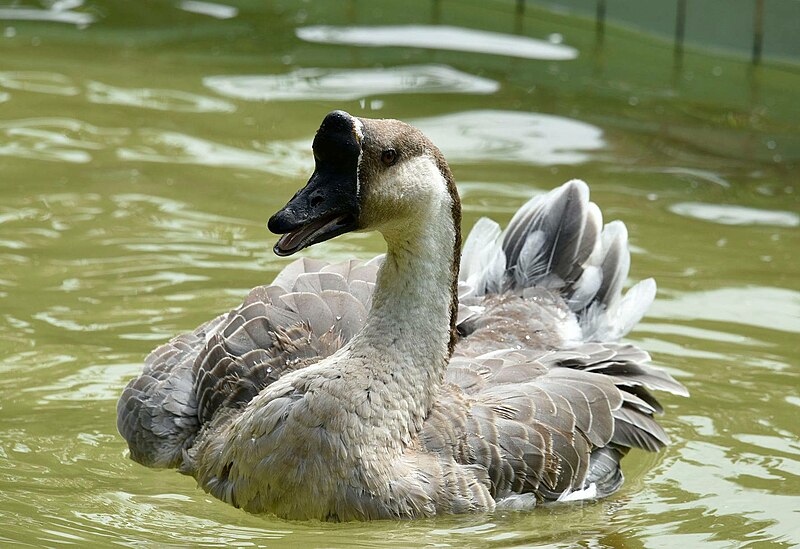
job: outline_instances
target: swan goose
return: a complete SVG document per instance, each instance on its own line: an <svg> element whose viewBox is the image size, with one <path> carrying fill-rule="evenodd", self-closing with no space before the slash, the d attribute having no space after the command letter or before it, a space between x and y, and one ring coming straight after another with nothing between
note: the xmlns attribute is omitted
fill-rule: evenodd
<svg viewBox="0 0 800 549"><path fill-rule="evenodd" d="M460 201L451 173L440 151L416 128L396 120L362 119L338 110L326 116L313 141L316 169L305 187L269 220L268 229L282 235L273 250L282 257L350 231L379 231L387 242L386 258L332 264L302 258L288 266L271 285L254 288L240 307L162 345L147 357L142 375L128 383L118 403L118 427L136 461L152 467L177 467L215 497L254 513L271 513L290 519L352 520L427 517L435 514L492 511L498 508L529 508L540 502L609 496L623 484L619 462L630 448L659 449L670 439L652 417L663 410L648 389L687 395L683 386L650 364L646 351L616 342L639 320L655 295L655 282L645 279L621 296L629 265L626 228L620 221L605 225L583 182L572 181L523 205L504 232L491 220L479 220L461 254Z"/></svg>

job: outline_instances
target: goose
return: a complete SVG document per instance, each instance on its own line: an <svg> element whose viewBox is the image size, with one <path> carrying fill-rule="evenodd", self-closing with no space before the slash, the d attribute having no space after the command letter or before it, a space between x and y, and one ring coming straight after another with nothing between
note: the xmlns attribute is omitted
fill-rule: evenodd
<svg viewBox="0 0 800 549"><path fill-rule="evenodd" d="M655 282L648 278L622 293L630 262L625 225L616 220L605 225L585 183L576 179L529 201L513 216L505 231L488 218L478 221L461 251L460 200L451 172L440 150L417 129L398 120L357 118L341 110L326 115L312 143L316 167L307 184L268 220L268 229L280 235L273 252L283 257L351 231L378 231L387 243L387 254L370 261L325 262L304 257L288 265L270 285L255 287L240 306L155 349L146 359L142 374L127 385L118 402L118 429L128 443L131 459L147 466L177 468L214 497L252 513L270 513L286 519L340 521L429 517L436 515L530 508L548 502L604 498L623 484L620 461L632 447L656 452L670 441L653 417L663 411L651 389L687 396L686 388L667 373L650 365L647 352L619 341L640 319L655 296Z"/></svg>

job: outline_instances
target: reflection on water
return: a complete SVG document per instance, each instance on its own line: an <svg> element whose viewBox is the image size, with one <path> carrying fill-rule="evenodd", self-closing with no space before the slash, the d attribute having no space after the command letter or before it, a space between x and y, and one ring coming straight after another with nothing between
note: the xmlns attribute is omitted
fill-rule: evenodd
<svg viewBox="0 0 800 549"><path fill-rule="evenodd" d="M69 77L59 73L42 71L6 71L0 73L0 86L9 89L68 96L73 96L79 94L79 89Z"/></svg>
<svg viewBox="0 0 800 549"><path fill-rule="evenodd" d="M782 288L773 288L756 286L733 288L722 288L700 292L693 292L655 301L651 310L653 316L682 320L705 320L740 324L796 333L800 333L800 292Z"/></svg>
<svg viewBox="0 0 800 549"><path fill-rule="evenodd" d="M144 108L165 111L199 113L232 112L237 109L232 103L219 99L191 93L179 90L144 88L139 87L129 88L114 86L94 81L90 81L85 84L85 93L87 101L94 103ZM41 71L0 71L0 87L12 90L67 96L76 96L82 92L82 87L71 78L61 73ZM6 92L0 92L5 98L10 95Z"/></svg>
<svg viewBox="0 0 800 549"><path fill-rule="evenodd" d="M605 145L600 128L586 123L559 116L525 112L483 110L462 112L412 121L434 142L438 144L449 161L464 162L490 161L495 162L514 162L543 165L576 164L586 162L592 158L590 152L602 149Z"/></svg>
<svg viewBox="0 0 800 549"><path fill-rule="evenodd" d="M118 396L118 386L126 383L129 379L138 375L141 369L141 363L131 364L102 364L83 368L49 385L40 386L26 391L33 394L40 399L40 402L67 400L71 401L112 400Z"/></svg>
<svg viewBox="0 0 800 549"><path fill-rule="evenodd" d="M190 510L202 503L177 493L168 493L147 497L121 491L110 491L92 496L97 512L77 511L65 522L83 528L89 527L110 537L119 532L129 532L127 543L141 543L142 536L149 538L154 530L163 532L166 539L176 544L193 544L220 546L247 546L259 541L258 546L265 546L263 542L283 538L287 531L251 528L231 525L212 516L196 516Z"/></svg>
<svg viewBox="0 0 800 549"><path fill-rule="evenodd" d="M564 61L574 59L579 55L576 49L566 45L526 37L451 26L405 25L407 26L375 26L355 27L312 26L296 28L296 33L299 38L311 42L377 47L382 46L399 46L491 54L532 59Z"/></svg>
<svg viewBox="0 0 800 549"><path fill-rule="evenodd" d="M98 82L88 82L87 87L87 100L93 103L131 106L165 111L202 113L209 112L232 112L236 110L235 105L222 100L177 90L142 88L124 88L112 86Z"/></svg>
<svg viewBox="0 0 800 549"><path fill-rule="evenodd" d="M705 435L687 443L681 450L680 457L660 480L680 488L669 502L649 502L644 505L650 521L660 525L660 533L651 546L660 547L692 546L701 542L705 545L724 547L730 546L723 531L706 531L701 526L703 514L712 514L725 529L745 528L748 523L756 530L749 537L754 541L777 542L790 540L796 531L791 525L794 520L796 496L788 494L763 494L760 505L754 506L746 496L749 479L780 481L790 472L775 468L775 460L771 456L749 452L743 449L732 451L726 446L706 441L710 439L719 441L721 437ZM687 530L706 532L702 534L685 533ZM695 479L691 484L681 479Z"/></svg>
<svg viewBox="0 0 800 549"><path fill-rule="evenodd" d="M127 129L118 129L100 128L82 121L66 118L35 118L0 122L0 155L13 157L73 163L88 163L92 158L90 151L98 151L106 148L108 144L117 142L129 133Z"/></svg>
<svg viewBox="0 0 800 549"><path fill-rule="evenodd" d="M209 16L218 19L229 19L238 16L238 8L227 5L202 1L190 0L182 0L178 5L179 8L185 11Z"/></svg>
<svg viewBox="0 0 800 549"><path fill-rule="evenodd" d="M93 158L93 152L113 150L119 160L236 168L262 171L282 175L298 175L306 171L309 164L308 142L290 144L272 143L258 145L262 150L248 150L222 144L180 133L145 128L134 132L120 128L101 128L75 119L25 119L0 123L0 156L73 163L89 163Z"/></svg>
<svg viewBox="0 0 800 549"><path fill-rule="evenodd" d="M372 95L406 93L457 93L490 94L498 90L499 84L492 80L467 74L444 65L412 65L403 67L348 69L297 69L289 73L280 75L229 76L212 76L202 79L205 85L219 94L240 99L264 101L284 100L347 99L357 99Z"/></svg>
<svg viewBox="0 0 800 549"><path fill-rule="evenodd" d="M71 11L83 5L83 0L57 0L59 1L42 2L48 6L48 9L35 8L24 6L13 5L9 7L0 7L0 20L35 21L41 21L72 24L80 28L84 27L96 21L95 16L90 13L77 11Z"/></svg>
<svg viewBox="0 0 800 549"><path fill-rule="evenodd" d="M137 140L142 144L133 144L117 149L117 155L121 160L154 162L174 164L189 164L218 167L244 168L282 174L281 166L275 164L273 155L241 149L176 132L169 132L152 129L146 129L137 132Z"/></svg>
<svg viewBox="0 0 800 549"><path fill-rule="evenodd" d="M731 187L731 183L719 174L712 171L693 168L681 167L669 167L655 168L651 170L654 173L673 174L692 182L702 182L711 183L727 189Z"/></svg>
<svg viewBox="0 0 800 549"><path fill-rule="evenodd" d="M741 206L683 202L671 205L670 210L676 214L726 225L768 225L782 227L795 227L800 226L800 215L793 212L774 210L765 210Z"/></svg>

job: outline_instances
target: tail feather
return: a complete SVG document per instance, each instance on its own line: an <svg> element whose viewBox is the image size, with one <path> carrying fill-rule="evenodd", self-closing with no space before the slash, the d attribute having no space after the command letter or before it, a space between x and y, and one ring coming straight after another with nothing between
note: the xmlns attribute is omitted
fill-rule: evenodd
<svg viewBox="0 0 800 549"><path fill-rule="evenodd" d="M487 218L481 218L477 222L464 245L460 274L460 279L468 284L476 295L482 295L501 292L500 284L506 265L506 259L499 244L502 230L497 223Z"/></svg>
<svg viewBox="0 0 800 549"><path fill-rule="evenodd" d="M569 283L575 267L587 259L594 247L583 242L584 229L587 223L589 190L585 183L575 180L529 202L519 210L512 219L504 237L502 246L506 257L508 282L511 287L522 288L536 286L559 288Z"/></svg>
<svg viewBox="0 0 800 549"><path fill-rule="evenodd" d="M642 317L655 296L655 282L651 279L640 282L623 297L621 292L630 268L627 231L622 221L613 221L603 226L602 213L595 203L590 202L588 185L579 180L573 180L545 194L535 197L519 209L502 235L501 254L498 250L499 228L495 223L481 219L467 238L462 259L462 278L478 296L504 291L522 293L526 288L539 287L559 293L577 317L585 341L614 340L624 337Z"/></svg>
<svg viewBox="0 0 800 549"><path fill-rule="evenodd" d="M598 266L602 269L602 282L594 300L599 303L609 306L618 298L623 285L628 275L630 264L630 257L627 242L628 235L625 225L620 221L613 221L605 225L601 235L601 253Z"/></svg>
<svg viewBox="0 0 800 549"><path fill-rule="evenodd" d="M616 492L623 484L624 478L620 468L620 462L622 458L627 453L626 449L615 446L606 446L594 450L591 455L588 474L585 483L586 485L596 484L597 498L603 498Z"/></svg>

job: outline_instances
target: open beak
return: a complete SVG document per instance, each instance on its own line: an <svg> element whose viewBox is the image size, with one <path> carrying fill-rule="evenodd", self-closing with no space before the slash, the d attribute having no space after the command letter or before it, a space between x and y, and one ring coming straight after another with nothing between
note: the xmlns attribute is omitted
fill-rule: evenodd
<svg viewBox="0 0 800 549"><path fill-rule="evenodd" d="M354 120L352 116L341 111L334 111L325 118L314 140L314 148L316 159L316 168L308 182L284 207L270 218L267 226L271 232L282 235L274 247L274 252L280 256L289 256L309 246L357 229L360 210L358 196L358 163L360 152L360 144L354 129Z"/></svg>
<svg viewBox="0 0 800 549"><path fill-rule="evenodd" d="M359 211L357 199L354 193L341 192L351 185L330 178L330 174L324 174L316 170L304 188L297 192L287 205L271 217L268 223L269 231L282 235L274 247L274 252L280 256L289 256L311 245L325 241L358 228L358 215Z"/></svg>

